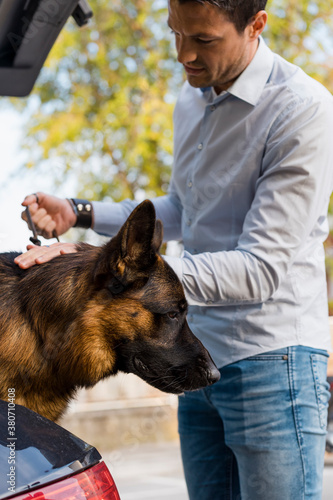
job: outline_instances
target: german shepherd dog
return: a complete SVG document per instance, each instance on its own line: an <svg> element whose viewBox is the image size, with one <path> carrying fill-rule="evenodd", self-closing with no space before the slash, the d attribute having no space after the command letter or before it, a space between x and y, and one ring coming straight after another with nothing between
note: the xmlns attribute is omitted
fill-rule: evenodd
<svg viewBox="0 0 333 500"><path fill-rule="evenodd" d="M153 386L165 392L179 393L204 387L217 381L220 375L208 352L191 331L186 320L187 305L181 284L174 272L158 253L162 240L162 223L156 220L153 204L147 199L133 211L117 235L102 247L96 247L83 243L77 245L78 252L57 257L52 261L23 271L13 261L17 254L13 252L0 254L0 399L8 399L8 389L15 389L16 403L21 404L55 421L59 418L78 388L92 386L102 379L120 371L135 374Z"/></svg>

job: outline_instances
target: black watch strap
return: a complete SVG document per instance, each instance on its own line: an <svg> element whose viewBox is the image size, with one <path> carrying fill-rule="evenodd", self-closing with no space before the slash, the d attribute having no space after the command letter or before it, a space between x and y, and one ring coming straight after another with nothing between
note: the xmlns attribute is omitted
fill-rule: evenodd
<svg viewBox="0 0 333 500"><path fill-rule="evenodd" d="M78 227L87 229L91 228L92 224L93 208L91 202L84 199L72 198L68 200L71 205L74 212L77 217L76 224L72 227Z"/></svg>

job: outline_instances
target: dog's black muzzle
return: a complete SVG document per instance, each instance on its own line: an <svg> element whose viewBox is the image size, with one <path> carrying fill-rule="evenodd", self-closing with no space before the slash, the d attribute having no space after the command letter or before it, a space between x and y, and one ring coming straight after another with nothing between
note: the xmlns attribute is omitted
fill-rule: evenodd
<svg viewBox="0 0 333 500"><path fill-rule="evenodd" d="M179 394L185 391L197 390L213 384L220 379L220 373L209 353L200 341L193 333L185 322L179 334L174 337L162 336L163 341L150 338L133 341L118 347L118 370L134 373L151 385L165 392Z"/></svg>
<svg viewBox="0 0 333 500"><path fill-rule="evenodd" d="M190 391L200 389L213 384L220 379L220 372L206 350L202 345L203 352L198 356L191 356L186 361L181 364L177 364L177 358L179 358L179 352L175 355L160 353L157 349L148 356L141 353L133 356L132 367L130 371L135 373L148 383L164 392L179 394L185 391ZM174 359L174 364L168 360Z"/></svg>

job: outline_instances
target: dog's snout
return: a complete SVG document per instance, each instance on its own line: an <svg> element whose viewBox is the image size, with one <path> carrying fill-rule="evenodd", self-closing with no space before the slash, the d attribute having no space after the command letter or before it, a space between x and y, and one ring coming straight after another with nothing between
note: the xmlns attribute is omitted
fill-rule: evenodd
<svg viewBox="0 0 333 500"><path fill-rule="evenodd" d="M220 380L220 372L215 365L213 365L207 369L207 377L208 385L211 385Z"/></svg>

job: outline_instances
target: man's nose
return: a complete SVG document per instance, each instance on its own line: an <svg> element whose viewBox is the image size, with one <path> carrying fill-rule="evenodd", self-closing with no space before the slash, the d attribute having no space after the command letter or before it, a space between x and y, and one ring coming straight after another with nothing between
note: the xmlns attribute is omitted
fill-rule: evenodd
<svg viewBox="0 0 333 500"><path fill-rule="evenodd" d="M178 57L177 58L180 63L185 64L191 63L195 61L197 59L197 55L195 49L194 51L193 41L190 40L183 37L179 37L177 40L176 45L177 53Z"/></svg>

